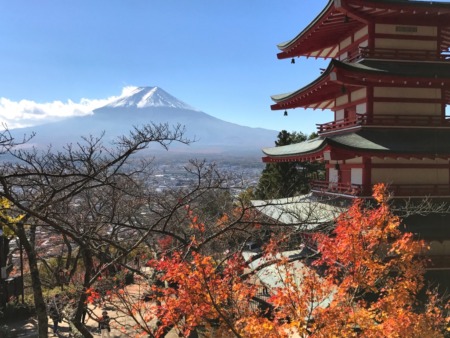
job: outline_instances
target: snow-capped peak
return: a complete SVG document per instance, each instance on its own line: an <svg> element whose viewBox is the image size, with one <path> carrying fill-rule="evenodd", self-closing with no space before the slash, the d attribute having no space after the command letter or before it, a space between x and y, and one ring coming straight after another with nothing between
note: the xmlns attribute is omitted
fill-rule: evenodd
<svg viewBox="0 0 450 338"><path fill-rule="evenodd" d="M106 107L112 107L110 108L121 107L134 107L138 108L157 107L166 107L186 109L191 110L195 110L194 108L172 96L159 87L137 87L126 95L108 104Z"/></svg>

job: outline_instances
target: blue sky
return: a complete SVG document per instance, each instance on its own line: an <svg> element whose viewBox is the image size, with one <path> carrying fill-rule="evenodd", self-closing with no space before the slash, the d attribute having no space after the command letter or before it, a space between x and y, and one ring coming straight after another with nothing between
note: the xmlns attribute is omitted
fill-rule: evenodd
<svg viewBox="0 0 450 338"><path fill-rule="evenodd" d="M158 86L191 106L224 120L248 126L279 130L315 132L315 123L331 121L331 112L297 110L290 112L288 117L284 117L282 111L270 111L271 95L292 91L305 85L317 77L328 61L301 58L293 66L289 60L277 60L276 44L294 38L326 5L326 0L303 1L295 0L272 1L266 0L77 0L72 1L46 0L33 1L17 0L12 1L0 0L0 121L5 121L11 126L41 123L58 116L82 115L93 101L99 104L108 98L120 95L125 86Z"/></svg>

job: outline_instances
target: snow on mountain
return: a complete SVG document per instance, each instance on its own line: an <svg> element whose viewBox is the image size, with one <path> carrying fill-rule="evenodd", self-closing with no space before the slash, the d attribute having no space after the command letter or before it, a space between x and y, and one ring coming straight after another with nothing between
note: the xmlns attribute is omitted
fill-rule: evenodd
<svg viewBox="0 0 450 338"><path fill-rule="evenodd" d="M135 89L129 94L114 101L105 106L109 108L130 108L132 107L137 108L160 107L181 108L179 109L197 110L183 102L174 97L160 88L155 86L156 87L139 87Z"/></svg>
<svg viewBox="0 0 450 338"><path fill-rule="evenodd" d="M170 149L172 153L222 154L261 155L261 148L271 146L276 138L277 131L258 128L252 128L225 121L198 110L179 100L158 87L139 87L104 106L93 110L93 114L79 117L73 117L55 122L27 128L18 128L13 131L18 139L20 135L30 135L35 131L36 135L28 145L44 148L51 144L58 149L66 144L78 142L80 137L89 135L98 136L104 133L103 140L107 144L122 135L128 135L134 128L151 124L155 125L166 124L171 127L179 125L185 128L185 137L193 142L188 145L175 143L171 144ZM160 148L155 144L152 151Z"/></svg>

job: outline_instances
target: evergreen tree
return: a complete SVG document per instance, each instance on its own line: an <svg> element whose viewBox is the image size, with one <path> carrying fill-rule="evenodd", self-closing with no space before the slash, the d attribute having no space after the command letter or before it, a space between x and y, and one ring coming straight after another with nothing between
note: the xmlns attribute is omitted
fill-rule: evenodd
<svg viewBox="0 0 450 338"><path fill-rule="evenodd" d="M297 194L308 192L309 188L308 182L309 178L313 172L317 172L323 168L323 163L299 162L283 162L279 163L268 163L262 173L257 187L255 191L255 197L258 199L270 199L286 197L291 197ZM283 130L278 134L278 138L275 142L276 147L283 146L302 142L308 139L316 138L318 134L312 133L308 138L303 132L289 132Z"/></svg>

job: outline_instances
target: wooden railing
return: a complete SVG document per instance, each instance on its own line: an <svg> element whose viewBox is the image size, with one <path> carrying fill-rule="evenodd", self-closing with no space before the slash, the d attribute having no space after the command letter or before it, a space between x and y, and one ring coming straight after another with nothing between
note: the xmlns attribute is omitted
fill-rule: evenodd
<svg viewBox="0 0 450 338"><path fill-rule="evenodd" d="M310 182L310 186L312 191L327 193L335 193L348 195L355 196L360 195L362 190L362 186L360 185L345 183L334 182L314 180Z"/></svg>
<svg viewBox="0 0 450 338"><path fill-rule="evenodd" d="M442 116L424 115L411 115L406 114L402 115L382 114L376 114L369 118L367 115L362 115L362 123L368 125L383 125L406 126L450 126L450 121L448 116L440 117Z"/></svg>
<svg viewBox="0 0 450 338"><path fill-rule="evenodd" d="M423 127L432 126L450 127L450 117L448 116L443 117L427 115L404 115L382 114L377 114L371 117L364 115L358 114L356 118L338 120L322 124L316 124L318 133L331 132L337 130L344 129L359 125L369 125L392 126L419 126Z"/></svg>
<svg viewBox="0 0 450 338"><path fill-rule="evenodd" d="M317 128L319 134L325 132L330 132L336 130L345 129L354 126L363 124L362 123L363 119L363 115L358 115L358 117L357 118L347 119L343 119L330 122L322 124L316 124Z"/></svg>
<svg viewBox="0 0 450 338"><path fill-rule="evenodd" d="M432 270L449 269L450 267L450 259L449 255L431 255L433 254L426 256L427 260L427 262L426 266L427 270Z"/></svg>
<svg viewBox="0 0 450 338"><path fill-rule="evenodd" d="M356 49L348 52L348 57L342 61L353 62L363 58L387 59L402 60L436 61L449 60L450 58L450 51L442 51L440 52L435 50L403 49L396 49L382 48L370 49L367 47L359 47Z"/></svg>
<svg viewBox="0 0 450 338"><path fill-rule="evenodd" d="M444 196L450 196L450 185L446 184L403 184L401 185L391 184L387 187L393 196L403 197ZM315 180L310 182L311 191L315 192L335 194L341 194L351 196L360 196L366 191L370 191L370 189L366 189L361 185L357 184L343 183L324 181Z"/></svg>
<svg viewBox="0 0 450 338"><path fill-rule="evenodd" d="M389 185L389 189L393 194L395 196L450 196L450 184L405 184L399 185L393 184Z"/></svg>

